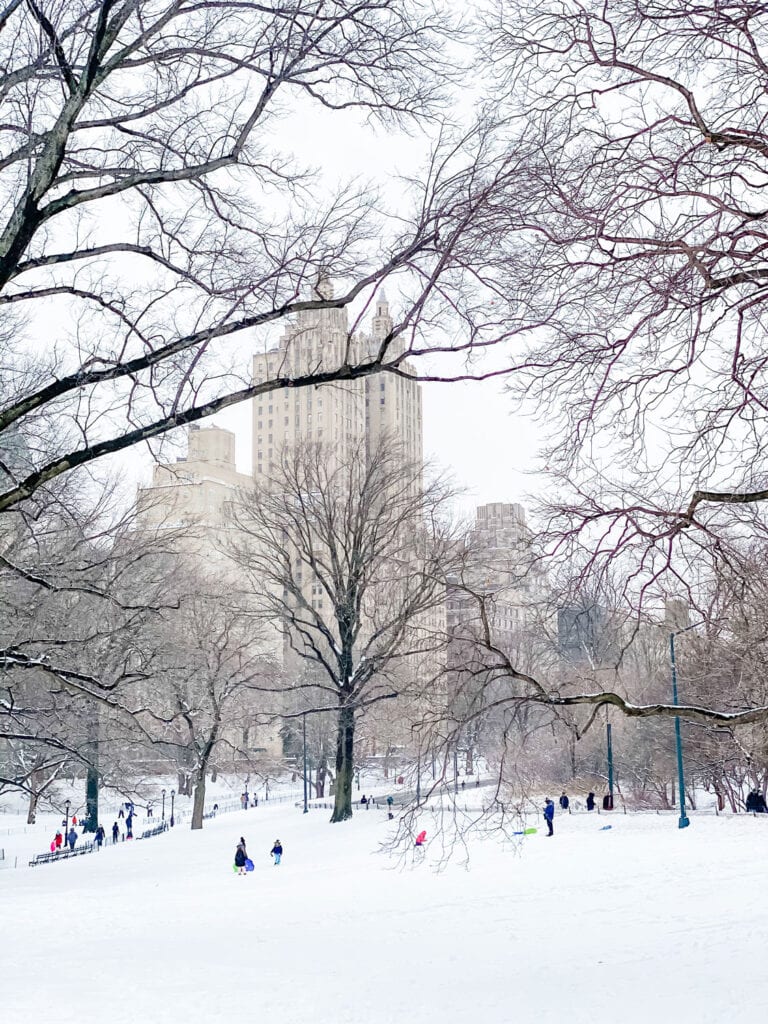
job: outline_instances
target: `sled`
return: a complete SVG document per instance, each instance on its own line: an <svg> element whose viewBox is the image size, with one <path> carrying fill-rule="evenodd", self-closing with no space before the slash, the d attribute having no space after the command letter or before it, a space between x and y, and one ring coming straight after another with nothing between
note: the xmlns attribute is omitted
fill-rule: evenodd
<svg viewBox="0 0 768 1024"><path fill-rule="evenodd" d="M602 826L599 830L602 831L610 830L613 826L609 824L609 825Z"/></svg>
<svg viewBox="0 0 768 1024"><path fill-rule="evenodd" d="M534 827L519 831L513 832L513 835L520 836L528 835L532 835L537 833L538 829Z"/></svg>
<svg viewBox="0 0 768 1024"><path fill-rule="evenodd" d="M246 872L252 872L254 869L254 862L250 859L246 859L245 866Z"/></svg>

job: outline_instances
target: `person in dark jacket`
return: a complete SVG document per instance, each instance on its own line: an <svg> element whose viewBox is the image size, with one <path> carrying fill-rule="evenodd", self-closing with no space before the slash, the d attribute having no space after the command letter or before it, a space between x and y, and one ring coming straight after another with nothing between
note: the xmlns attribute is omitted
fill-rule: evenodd
<svg viewBox="0 0 768 1024"><path fill-rule="evenodd" d="M67 842L69 846L71 851L73 851L78 837L76 832L74 828L71 828L67 835Z"/></svg>
<svg viewBox="0 0 768 1024"><path fill-rule="evenodd" d="M367 798L365 794L363 794L360 800L360 804L367 807L368 802Z"/></svg>
<svg viewBox="0 0 768 1024"><path fill-rule="evenodd" d="M747 813L755 812L755 801L756 791L753 789L748 793L745 804L745 809Z"/></svg>
<svg viewBox="0 0 768 1024"><path fill-rule="evenodd" d="M559 803L561 808L565 811L567 811L569 807L569 799L567 795L565 789L561 795L559 799Z"/></svg>
<svg viewBox="0 0 768 1024"><path fill-rule="evenodd" d="M590 791L587 796L586 801L586 807L587 811L593 811L595 808L595 793Z"/></svg>
<svg viewBox="0 0 768 1024"><path fill-rule="evenodd" d="M119 836L119 827L117 822L114 822L112 829L113 843L117 843Z"/></svg>
<svg viewBox="0 0 768 1024"><path fill-rule="evenodd" d="M281 844L279 838L275 842L271 851L271 854L274 858L274 865L277 866L280 864L283 851L283 848Z"/></svg>
<svg viewBox="0 0 768 1024"><path fill-rule="evenodd" d="M237 844L234 863L238 870L238 874L246 874L246 866L245 868L247 857L246 844L243 837L241 837L239 843Z"/></svg>
<svg viewBox="0 0 768 1024"><path fill-rule="evenodd" d="M554 803L550 798L546 798L545 805L543 812L544 817L548 830L548 836L553 836L553 820L555 809Z"/></svg>
<svg viewBox="0 0 768 1024"><path fill-rule="evenodd" d="M95 834L95 842L100 850L105 838L105 831L103 826L99 825Z"/></svg>
<svg viewBox="0 0 768 1024"><path fill-rule="evenodd" d="M126 826L126 839L132 839L133 837L132 826L133 828L133 815L131 811L125 820Z"/></svg>
<svg viewBox="0 0 768 1024"><path fill-rule="evenodd" d="M762 793L756 790L755 792L754 809L756 813L767 813L768 809L765 798Z"/></svg>

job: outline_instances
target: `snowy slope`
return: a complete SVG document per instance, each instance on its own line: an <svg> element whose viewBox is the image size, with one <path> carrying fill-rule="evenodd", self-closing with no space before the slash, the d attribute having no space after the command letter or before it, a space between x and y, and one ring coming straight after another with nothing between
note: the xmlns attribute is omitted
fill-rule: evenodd
<svg viewBox="0 0 768 1024"><path fill-rule="evenodd" d="M60 864L0 873L4 978L0 1018L4 1024L95 1019L115 1024L207 1024L273 1021L285 1024L392 1024L396 1022L588 1024L673 1024L756 1024L768 1020L768 997L751 979L759 975L768 937L765 902L747 894L761 887L768 823L756 818L697 818L689 830L678 831L673 817L616 815L611 831L598 831L607 818L582 815L556 818L556 836L527 836L518 852L490 841L474 844L469 871L457 863L436 874L426 862L403 871L376 850L391 827L382 813L358 813L353 822L330 827L325 811L308 815L286 805L221 816L196 834L184 829ZM257 869L245 879L233 874L230 863L242 830ZM267 854L278 836L285 847L284 863L276 869Z"/></svg>

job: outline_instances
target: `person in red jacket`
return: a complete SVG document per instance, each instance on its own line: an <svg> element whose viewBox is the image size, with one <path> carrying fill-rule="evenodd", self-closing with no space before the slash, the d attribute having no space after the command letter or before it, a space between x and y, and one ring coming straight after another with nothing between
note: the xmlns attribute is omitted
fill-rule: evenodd
<svg viewBox="0 0 768 1024"><path fill-rule="evenodd" d="M426 840L426 831L424 830L417 835L415 842L415 847L423 847Z"/></svg>
<svg viewBox="0 0 768 1024"><path fill-rule="evenodd" d="M63 842L63 836L61 832L57 830L54 839L55 846L57 851L61 849Z"/></svg>

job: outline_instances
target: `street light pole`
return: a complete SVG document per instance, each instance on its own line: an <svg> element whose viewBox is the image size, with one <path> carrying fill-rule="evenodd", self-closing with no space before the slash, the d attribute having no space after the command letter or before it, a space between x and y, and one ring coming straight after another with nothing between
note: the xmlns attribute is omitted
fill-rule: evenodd
<svg viewBox="0 0 768 1024"><path fill-rule="evenodd" d="M69 816L70 804L71 802L68 798L65 802L65 811L64 834L64 838L63 840L65 846L67 839L67 835L69 828Z"/></svg>
<svg viewBox="0 0 768 1024"><path fill-rule="evenodd" d="M166 790L162 788L161 794L162 792L162 805L161 820L164 821L165 819L165 802Z"/></svg>
<svg viewBox="0 0 768 1024"><path fill-rule="evenodd" d="M614 786L612 736L612 726L608 722L606 727L607 733L607 749L608 771L609 803L608 809L613 810L614 806Z"/></svg>
<svg viewBox="0 0 768 1024"><path fill-rule="evenodd" d="M307 749L306 726L306 711L303 716L303 813L308 813L308 790L307 767Z"/></svg>
<svg viewBox="0 0 768 1024"><path fill-rule="evenodd" d="M174 810L175 790L171 788L170 796L171 800L170 817L170 826L174 828Z"/></svg>
<svg viewBox="0 0 768 1024"><path fill-rule="evenodd" d="M690 822L685 813L685 791L681 733L680 718L676 715L675 720L676 747L678 774L679 806L680 812L678 827L682 829L689 826ZM681 630L670 633L670 656L673 698L674 706L679 706L675 650L675 637L701 624L696 623Z"/></svg>

